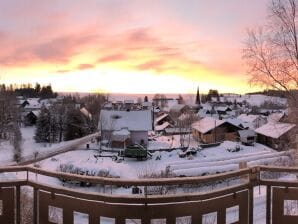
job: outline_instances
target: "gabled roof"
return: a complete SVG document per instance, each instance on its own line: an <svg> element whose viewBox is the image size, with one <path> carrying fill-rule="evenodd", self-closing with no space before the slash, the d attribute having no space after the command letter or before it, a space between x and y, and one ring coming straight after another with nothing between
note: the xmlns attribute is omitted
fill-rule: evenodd
<svg viewBox="0 0 298 224"><path fill-rule="evenodd" d="M101 124L102 130L120 130L124 128L126 128L130 131L147 131L152 130L152 117L151 110L122 111L118 110L102 110L100 115L99 128Z"/></svg>
<svg viewBox="0 0 298 224"><path fill-rule="evenodd" d="M255 121L260 115L254 115L242 114L238 116L239 117L236 117L244 122L251 123Z"/></svg>
<svg viewBox="0 0 298 224"><path fill-rule="evenodd" d="M206 117L202 119L194 123L193 122L192 128L195 129L200 132L204 134L218 126L219 126L226 122L223 120L218 120L211 117Z"/></svg>
<svg viewBox="0 0 298 224"><path fill-rule="evenodd" d="M39 117L39 116L41 112L41 110L34 110L29 112L24 116L27 116L31 114L32 114L37 117Z"/></svg>
<svg viewBox="0 0 298 224"><path fill-rule="evenodd" d="M287 123L275 122L270 122L256 129L255 132L262 135L273 138L278 138L285 134L296 126L295 124Z"/></svg>
<svg viewBox="0 0 298 224"><path fill-rule="evenodd" d="M226 123L235 127L239 129L243 129L242 127L237 125L237 123L229 121L230 120L219 120L212 117L206 117L202 119L194 123L193 122L192 128L195 129L203 134L207 133L208 132L216 127L220 126L225 123Z"/></svg>
<svg viewBox="0 0 298 224"><path fill-rule="evenodd" d="M169 116L166 112L165 114L163 114L160 116L156 118L154 123L156 124L165 118Z"/></svg>
<svg viewBox="0 0 298 224"><path fill-rule="evenodd" d="M29 98L24 102L28 101L26 102L29 104L25 105L26 110L27 109L40 109L42 106L40 102L39 103L40 99L41 98Z"/></svg>
<svg viewBox="0 0 298 224"><path fill-rule="evenodd" d="M285 113L283 112L277 112L270 114L267 119L269 123L270 122L277 122L281 120L285 115Z"/></svg>
<svg viewBox="0 0 298 224"><path fill-rule="evenodd" d="M181 111L179 110L181 110L185 107L187 106L184 104L176 104L174 105L171 107L170 106L170 111L179 112Z"/></svg>
<svg viewBox="0 0 298 224"><path fill-rule="evenodd" d="M161 131L169 127L170 126L171 126L169 122L164 122L163 124L156 126L155 127L155 131Z"/></svg>

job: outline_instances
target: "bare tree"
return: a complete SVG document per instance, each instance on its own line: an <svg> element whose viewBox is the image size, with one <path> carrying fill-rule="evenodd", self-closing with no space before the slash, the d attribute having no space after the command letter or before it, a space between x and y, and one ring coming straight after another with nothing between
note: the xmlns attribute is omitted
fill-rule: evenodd
<svg viewBox="0 0 298 224"><path fill-rule="evenodd" d="M249 30L247 39L243 53L243 57L246 61L248 66L248 72L251 76L250 83L255 84L260 86L277 90L281 90L287 93L289 105L289 120L298 124L297 116L298 108L298 35L298 26L298 0L271 0L269 7L269 13L267 22L264 27L259 27L254 30ZM297 131L293 141L296 142L298 138Z"/></svg>
<svg viewBox="0 0 298 224"><path fill-rule="evenodd" d="M296 101L298 100L294 90L298 90L298 48L297 23L298 19L297 14L297 6L298 0L272 0L269 6L269 13L267 22L265 26L254 29L248 31L248 35L243 53L243 57L246 61L248 66L248 72L251 76L250 83L264 87L279 90L286 91L288 95L291 99Z"/></svg>

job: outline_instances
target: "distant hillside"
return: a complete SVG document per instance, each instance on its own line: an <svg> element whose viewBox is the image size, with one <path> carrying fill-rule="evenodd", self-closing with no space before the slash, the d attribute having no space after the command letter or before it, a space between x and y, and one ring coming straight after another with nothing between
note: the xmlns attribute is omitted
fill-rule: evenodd
<svg viewBox="0 0 298 224"><path fill-rule="evenodd" d="M285 91L277 90L266 90L262 91L249 93L246 94L249 95L255 95L260 94L268 96L272 96L277 97L285 98L287 97L287 93Z"/></svg>

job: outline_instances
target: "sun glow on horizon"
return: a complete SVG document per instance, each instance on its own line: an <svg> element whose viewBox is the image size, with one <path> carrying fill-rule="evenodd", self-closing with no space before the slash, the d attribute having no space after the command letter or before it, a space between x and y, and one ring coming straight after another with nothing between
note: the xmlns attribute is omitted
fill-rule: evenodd
<svg viewBox="0 0 298 224"><path fill-rule="evenodd" d="M131 71L123 69L118 69L109 67L93 68L76 71L67 71L62 73L54 73L48 72L41 75L44 67L39 67L39 69L30 70L27 75L24 75L24 71L16 69L14 72L16 78L12 79L8 76L3 76L0 80L1 83L10 84L34 83L38 82L42 84L52 84L53 89L58 92L81 92L104 93L118 93L141 94L146 93L150 94L159 93L195 93L199 85L201 93L207 93L209 89L216 89L220 92L229 92L240 93L242 94L251 91L251 87L248 86L245 80L237 79L234 77L227 77L224 79L220 76L209 71L200 71L198 75L190 74L183 75L169 74L158 74L147 71Z"/></svg>

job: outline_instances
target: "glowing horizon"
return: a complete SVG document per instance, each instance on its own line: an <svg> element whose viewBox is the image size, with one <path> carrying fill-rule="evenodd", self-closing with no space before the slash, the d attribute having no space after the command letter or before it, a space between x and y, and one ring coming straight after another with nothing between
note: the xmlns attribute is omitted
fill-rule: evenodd
<svg viewBox="0 0 298 224"><path fill-rule="evenodd" d="M54 90L58 92L101 92L143 94L166 93L195 93L198 84L202 92L206 92L210 89L217 89L222 92L244 93L260 89L250 87L247 83L248 78L245 74L245 67L241 59L241 52L242 42L245 37L245 29L264 19L267 0L232 0L228 2L221 0L207 2L203 1L191 0L187 4L177 0L164 0L157 3L153 1L115 0L103 1L89 0L88 4L66 0L57 2L47 1L29 0L25 3L19 0L14 0L6 2L0 2L0 45L3 49L0 53L0 83L10 84L31 83L52 84Z"/></svg>

